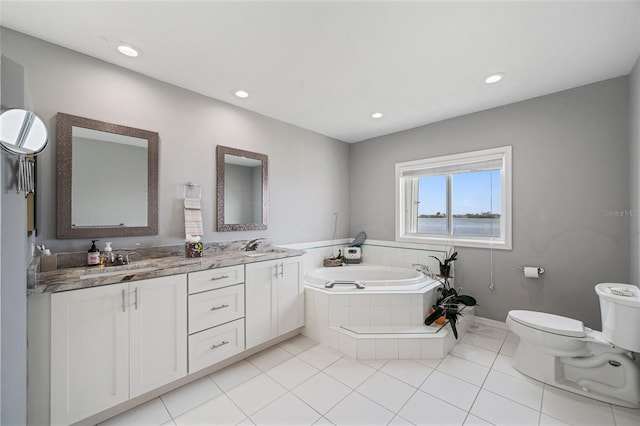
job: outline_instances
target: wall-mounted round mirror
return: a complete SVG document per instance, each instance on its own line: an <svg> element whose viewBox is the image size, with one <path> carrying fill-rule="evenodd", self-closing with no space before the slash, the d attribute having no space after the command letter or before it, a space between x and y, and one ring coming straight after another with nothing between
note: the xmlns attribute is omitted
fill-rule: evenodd
<svg viewBox="0 0 640 426"><path fill-rule="evenodd" d="M32 112L20 109L12 109L4 112L0 115L0 146L7 152L21 156L26 155L36 155L44 149L48 140L46 127L41 119Z"/></svg>

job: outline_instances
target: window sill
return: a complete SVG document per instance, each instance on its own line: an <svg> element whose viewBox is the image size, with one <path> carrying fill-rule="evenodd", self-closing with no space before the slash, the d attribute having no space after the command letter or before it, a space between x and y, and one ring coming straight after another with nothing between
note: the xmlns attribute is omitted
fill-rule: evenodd
<svg viewBox="0 0 640 426"><path fill-rule="evenodd" d="M445 236L404 235L405 236L397 236L395 241L402 242L407 242L423 244L430 244L451 246L458 247L487 248L502 250L512 250L512 246L511 241L506 241L501 239L479 238L469 238Z"/></svg>

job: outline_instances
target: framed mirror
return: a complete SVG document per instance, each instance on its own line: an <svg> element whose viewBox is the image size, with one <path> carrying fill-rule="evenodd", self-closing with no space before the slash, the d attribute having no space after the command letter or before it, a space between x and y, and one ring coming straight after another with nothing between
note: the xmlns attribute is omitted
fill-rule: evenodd
<svg viewBox="0 0 640 426"><path fill-rule="evenodd" d="M158 133L66 114L58 113L57 118L57 239L137 236L158 235Z"/></svg>
<svg viewBox="0 0 640 426"><path fill-rule="evenodd" d="M217 232L233 231L262 230L267 229L268 172L268 159L266 155L219 145L216 148L217 194Z"/></svg>

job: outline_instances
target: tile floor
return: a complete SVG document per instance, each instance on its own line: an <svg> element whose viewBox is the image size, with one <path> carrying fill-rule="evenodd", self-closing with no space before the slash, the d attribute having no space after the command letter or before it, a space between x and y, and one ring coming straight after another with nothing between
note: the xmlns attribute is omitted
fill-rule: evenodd
<svg viewBox="0 0 640 426"><path fill-rule="evenodd" d="M419 360L359 361L348 358L301 335L110 419L104 425L351 425L595 425L640 426L640 411L613 406L560 390L525 377L511 367L518 337L506 330L482 325L475 325L444 360Z"/></svg>

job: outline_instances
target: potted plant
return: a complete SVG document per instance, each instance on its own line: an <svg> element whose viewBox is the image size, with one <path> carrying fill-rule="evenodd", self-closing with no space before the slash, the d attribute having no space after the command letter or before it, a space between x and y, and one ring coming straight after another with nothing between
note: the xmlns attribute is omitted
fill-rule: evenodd
<svg viewBox="0 0 640 426"><path fill-rule="evenodd" d="M451 267L451 263L456 260L458 255L457 251L452 252L453 248L451 248L448 252L447 250L444 260L440 260L440 258L433 256L428 256L437 260L439 264L440 275L446 280L450 277Z"/></svg>
<svg viewBox="0 0 640 426"><path fill-rule="evenodd" d="M457 252L453 252L449 251L443 261L434 256L430 256L438 260L443 281L440 281L441 285L437 290L437 294L436 303L433 307L433 311L425 320L425 325L430 325L441 317L444 316L451 326L453 332L456 339L458 338L457 326L458 317L462 316L461 311L465 306L476 306L476 299L471 296L461 294L449 282L451 262L457 260Z"/></svg>

